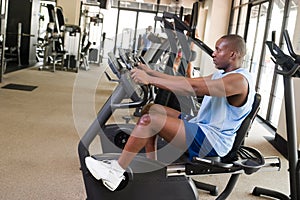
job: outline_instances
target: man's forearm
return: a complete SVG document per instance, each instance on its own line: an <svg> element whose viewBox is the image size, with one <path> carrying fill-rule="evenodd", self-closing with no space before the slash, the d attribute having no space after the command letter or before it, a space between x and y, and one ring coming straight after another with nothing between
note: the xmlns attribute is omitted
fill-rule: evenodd
<svg viewBox="0 0 300 200"><path fill-rule="evenodd" d="M157 77L165 79L173 80L175 79L176 81L178 77L172 76L174 75L170 75L154 70L150 70L152 71L147 71L147 75L148 74L153 77Z"/></svg>
<svg viewBox="0 0 300 200"><path fill-rule="evenodd" d="M192 87L189 83L185 77L176 76L172 76L164 74L157 76L152 75L152 77L149 83L150 84L160 88L163 89L171 91L174 93L182 95L194 95L194 91Z"/></svg>

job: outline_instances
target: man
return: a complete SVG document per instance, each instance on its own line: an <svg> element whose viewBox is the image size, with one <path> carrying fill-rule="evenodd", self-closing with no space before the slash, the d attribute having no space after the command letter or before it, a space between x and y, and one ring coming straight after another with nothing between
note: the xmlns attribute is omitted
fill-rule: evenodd
<svg viewBox="0 0 300 200"><path fill-rule="evenodd" d="M151 42L148 38L148 37L152 30L152 26L148 26L146 29L146 32L143 34L141 42L141 45L143 49L142 50L141 55L144 56L147 51L150 47L152 43Z"/></svg>
<svg viewBox="0 0 300 200"><path fill-rule="evenodd" d="M88 169L97 180L101 179L105 186L112 191L116 189L124 177L123 173L133 159L140 150L145 147L148 158L155 158L155 138L158 135L168 142L184 151L188 150L190 158L197 156L224 156L230 151L234 141L236 132L242 122L252 109L252 104L254 99L255 91L250 73L241 67L246 50L244 39L237 35L227 35L220 38L216 43L215 50L213 53L213 61L218 71L209 76L204 77L192 78L177 76L172 76L155 71L140 65L140 69L133 69L131 73L133 80L139 83L146 84L150 84L165 89L172 90L175 94L186 95L191 95L195 94L201 96L205 95L204 99L197 116L189 120L183 118L181 113L170 108L155 104L147 108L144 115L140 118L131 135L128 140L124 149L118 160L112 160L109 162L98 161L88 156L85 161Z"/></svg>
<svg viewBox="0 0 300 200"><path fill-rule="evenodd" d="M193 62L196 58L196 54L195 45L193 41L193 37L190 45L191 52L191 56L187 65L186 74L186 76L191 78L192 76L193 78L193 72L194 68L193 70L192 60ZM188 25L189 26L190 26L191 18L191 14L188 14L184 16L184 23ZM195 31L195 38L198 39L199 39L199 37L197 29ZM187 37L191 37L191 33L189 32L187 32L186 35Z"/></svg>

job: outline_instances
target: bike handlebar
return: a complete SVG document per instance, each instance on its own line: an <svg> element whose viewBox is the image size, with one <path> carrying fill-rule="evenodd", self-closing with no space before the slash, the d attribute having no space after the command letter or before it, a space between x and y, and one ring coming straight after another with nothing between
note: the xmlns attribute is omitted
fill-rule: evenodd
<svg viewBox="0 0 300 200"><path fill-rule="evenodd" d="M286 29L283 33L283 35L285 39L287 46L288 50L290 54L295 60L296 63L300 64L300 55L299 55L294 52L292 44L287 30Z"/></svg>

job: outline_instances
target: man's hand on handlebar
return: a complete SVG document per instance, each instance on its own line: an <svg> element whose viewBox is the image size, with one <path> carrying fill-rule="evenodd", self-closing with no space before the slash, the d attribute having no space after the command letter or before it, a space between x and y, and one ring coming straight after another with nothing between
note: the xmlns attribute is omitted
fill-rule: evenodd
<svg viewBox="0 0 300 200"><path fill-rule="evenodd" d="M134 68L130 71L131 75L131 78L137 83L147 85L151 82L150 81L151 77L146 73L146 71L140 69Z"/></svg>
<svg viewBox="0 0 300 200"><path fill-rule="evenodd" d="M138 62L136 66L137 68L142 70L145 71L148 75L150 73L152 69L150 68L146 65L140 62Z"/></svg>

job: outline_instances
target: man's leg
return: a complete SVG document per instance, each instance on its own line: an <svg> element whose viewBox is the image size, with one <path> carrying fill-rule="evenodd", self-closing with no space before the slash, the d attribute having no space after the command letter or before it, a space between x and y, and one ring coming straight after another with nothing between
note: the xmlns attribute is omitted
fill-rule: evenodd
<svg viewBox="0 0 300 200"><path fill-rule="evenodd" d="M160 105L161 104L156 104L150 103L145 106L144 106L142 110L142 114L149 114L151 111L152 115L154 113L158 113L171 117L178 118L178 117L180 114L180 112L172 108Z"/></svg>
<svg viewBox="0 0 300 200"><path fill-rule="evenodd" d="M164 114L168 116L178 118L178 117L180 114L180 112L171 108L167 107L157 104L149 104L145 106L142 111L143 114L149 114L150 109L151 111L151 113L159 113ZM157 160L157 142L158 136L156 135L157 136L150 137L147 142L145 146L145 149L147 158L155 160Z"/></svg>
<svg viewBox="0 0 300 200"><path fill-rule="evenodd" d="M164 139L168 142L181 149L184 150L186 149L185 131L184 124L182 120L178 119L179 112L162 106L154 106L149 110L149 114L143 115L137 124L130 136L119 159L119 163L122 168L126 169L136 155L143 147L147 147L146 151L156 150L154 146L151 149L151 145L156 145L155 144L155 137L158 135ZM156 108L160 108L158 113ZM173 113L176 117L171 116Z"/></svg>
<svg viewBox="0 0 300 200"><path fill-rule="evenodd" d="M109 163L102 161L98 161L89 157L86 158L86 164L89 170L95 178L102 179L103 184L108 188L113 191L117 188L120 183L124 178L123 174L127 168L138 152L149 142L149 138L152 138L158 135L179 148L185 150L186 148L185 130L183 121L177 118L179 116L173 117L169 115L175 114L179 114L179 112L177 113L167 109L161 112L157 112L154 108L149 110L149 114L144 114L140 119L130 136L118 161L115 160L109 161Z"/></svg>
<svg viewBox="0 0 300 200"><path fill-rule="evenodd" d="M157 135L149 138L148 139L148 140L145 146L146 156L146 157L150 159L157 160L157 152L156 154L157 148L157 141L158 137Z"/></svg>

